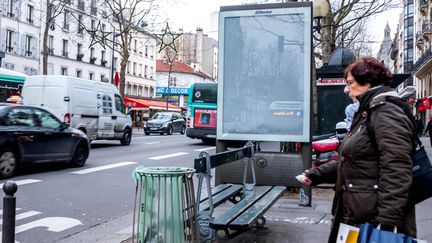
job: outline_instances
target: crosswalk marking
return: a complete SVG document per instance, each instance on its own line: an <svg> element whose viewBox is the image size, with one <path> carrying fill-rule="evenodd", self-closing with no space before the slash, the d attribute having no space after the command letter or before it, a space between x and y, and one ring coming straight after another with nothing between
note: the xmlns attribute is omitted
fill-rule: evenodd
<svg viewBox="0 0 432 243"><path fill-rule="evenodd" d="M144 144L146 144L146 145L159 144L161 142L149 142Z"/></svg>
<svg viewBox="0 0 432 243"><path fill-rule="evenodd" d="M209 147L200 149L193 150L198 152L210 150L212 149L215 149L215 147Z"/></svg>
<svg viewBox="0 0 432 243"><path fill-rule="evenodd" d="M80 175L87 174L103 170L120 167L123 166L131 165L133 164L137 164L137 162L120 162L118 163L107 165L95 167L90 168L76 171L70 173L74 174L78 174Z"/></svg>
<svg viewBox="0 0 432 243"><path fill-rule="evenodd" d="M26 179L22 180L14 181L17 185L17 186L29 184L40 182L41 182L41 180L33 179ZM4 184L5 183L0 183L0 188L2 188Z"/></svg>
<svg viewBox="0 0 432 243"><path fill-rule="evenodd" d="M189 154L186 152L177 152L179 153L175 153L161 156L151 157L147 159L155 160L158 160L174 157Z"/></svg>
<svg viewBox="0 0 432 243"><path fill-rule="evenodd" d="M28 211L30 212L20 213L22 214L17 214L15 218L17 220L23 219L34 216L40 214L41 214L41 212L35 211ZM0 225L2 225L2 219L0 219Z"/></svg>

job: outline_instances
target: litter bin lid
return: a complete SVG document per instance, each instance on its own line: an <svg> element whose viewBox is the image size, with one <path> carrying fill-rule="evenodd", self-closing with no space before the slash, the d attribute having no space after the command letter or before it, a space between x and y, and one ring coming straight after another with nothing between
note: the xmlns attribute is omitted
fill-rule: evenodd
<svg viewBox="0 0 432 243"><path fill-rule="evenodd" d="M166 175L170 175L171 174L175 175L180 174L186 174L193 173L196 171L192 168L180 167L139 167L135 169L136 174L137 173L144 174Z"/></svg>

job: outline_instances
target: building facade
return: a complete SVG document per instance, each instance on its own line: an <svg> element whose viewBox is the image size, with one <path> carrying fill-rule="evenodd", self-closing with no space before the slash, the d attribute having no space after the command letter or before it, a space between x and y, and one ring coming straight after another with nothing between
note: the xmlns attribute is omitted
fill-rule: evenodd
<svg viewBox="0 0 432 243"><path fill-rule="evenodd" d="M66 2L65 6L49 27L47 43L48 47L48 64L47 74L74 76L92 80L112 82L116 72L119 72L121 59L119 53L111 48L119 50L119 46L114 44L104 47L97 43L93 43L88 30L97 30L111 40L116 33L115 25L111 24L112 20L107 17L107 10L104 6L103 1L97 0L71 0ZM45 16L47 9L45 2L30 0L4 0L1 5L0 22L0 52L4 52L6 57L2 58L1 67L29 75L42 74L43 64L42 55L43 45L42 41L45 27ZM144 98L153 97L155 93L156 52L155 51L156 41L153 35L142 29L136 29L133 33L130 45L130 55L127 67L125 89L125 95L139 96Z"/></svg>
<svg viewBox="0 0 432 243"><path fill-rule="evenodd" d="M215 80L207 74L180 61L175 61L172 63L171 72L170 71L170 65L165 60L159 59L157 61L157 83L156 94L163 95L163 99L168 99L170 103L172 103L184 108L188 107L187 106L188 98L188 89L192 83L198 83L215 82ZM170 81L168 83L168 75Z"/></svg>

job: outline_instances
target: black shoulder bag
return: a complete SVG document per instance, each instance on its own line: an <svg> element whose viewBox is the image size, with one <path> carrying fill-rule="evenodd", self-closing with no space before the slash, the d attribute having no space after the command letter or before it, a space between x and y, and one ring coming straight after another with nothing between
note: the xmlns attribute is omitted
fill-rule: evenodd
<svg viewBox="0 0 432 243"><path fill-rule="evenodd" d="M419 203L431 197L432 197L432 166L424 147L419 138L417 144L415 139L413 137L413 149L411 153L411 157L413 162L413 174L412 183L409 194L409 202L413 204ZM375 137L375 132L370 120L371 109L367 113L367 119L366 124L369 137L376 154L378 155L379 153ZM412 115L411 113L405 104L399 104L404 101L399 100L395 100L385 99L388 101L394 103L399 106L410 119L412 122ZM413 136L416 136L415 132ZM419 147L417 150L417 146Z"/></svg>

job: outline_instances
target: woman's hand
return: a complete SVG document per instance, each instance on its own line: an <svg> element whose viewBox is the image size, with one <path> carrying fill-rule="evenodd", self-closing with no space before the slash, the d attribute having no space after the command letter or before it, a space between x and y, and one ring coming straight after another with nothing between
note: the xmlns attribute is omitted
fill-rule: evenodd
<svg viewBox="0 0 432 243"><path fill-rule="evenodd" d="M301 175L296 176L296 178L301 184L309 186L313 183L312 182L305 174L306 173L302 173Z"/></svg>

